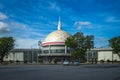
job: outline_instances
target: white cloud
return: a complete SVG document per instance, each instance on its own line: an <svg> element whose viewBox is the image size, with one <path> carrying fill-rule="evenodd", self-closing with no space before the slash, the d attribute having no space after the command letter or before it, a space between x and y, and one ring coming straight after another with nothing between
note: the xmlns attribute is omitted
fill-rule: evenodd
<svg viewBox="0 0 120 80"><path fill-rule="evenodd" d="M35 32L32 31L30 34L41 37L44 37L46 35L39 33L41 32L37 32L33 31Z"/></svg>
<svg viewBox="0 0 120 80"><path fill-rule="evenodd" d="M9 18L4 14L0 12L0 20L4 20Z"/></svg>
<svg viewBox="0 0 120 80"><path fill-rule="evenodd" d="M108 40L105 38L101 37L97 39L101 42L106 42Z"/></svg>
<svg viewBox="0 0 120 80"><path fill-rule="evenodd" d="M21 38L17 38L15 41L16 46L14 47L17 48L39 48L38 43L39 40L33 39L28 39L30 38L25 39Z"/></svg>
<svg viewBox="0 0 120 80"><path fill-rule="evenodd" d="M0 29L7 27L7 24L3 22L0 22Z"/></svg>
<svg viewBox="0 0 120 80"><path fill-rule="evenodd" d="M60 11L61 10L59 6L58 7L57 3L53 2L48 2L49 6L49 8L53 10Z"/></svg>
<svg viewBox="0 0 120 80"><path fill-rule="evenodd" d="M92 27L92 23L87 21L83 22L82 21L78 21L74 23L75 27L76 25L78 30L82 29L82 27L90 27L88 28Z"/></svg>
<svg viewBox="0 0 120 80"><path fill-rule="evenodd" d="M78 26L77 29L77 30L81 30L82 28L82 26Z"/></svg>
<svg viewBox="0 0 120 80"><path fill-rule="evenodd" d="M26 29L27 27L28 26L22 23L16 22L11 22L11 24L10 22L11 26L18 27L16 28Z"/></svg>
<svg viewBox="0 0 120 80"><path fill-rule="evenodd" d="M95 36L94 42L96 47L98 48L103 47L108 47L109 43L107 38L103 37L99 37L101 36L97 37L99 36Z"/></svg>
<svg viewBox="0 0 120 80"><path fill-rule="evenodd" d="M5 33L10 31L10 30L7 23L1 22L0 23L0 33Z"/></svg>
<svg viewBox="0 0 120 80"><path fill-rule="evenodd" d="M111 17L108 17L104 20L107 22L120 22L120 19L117 19L113 16L109 16Z"/></svg>
<svg viewBox="0 0 120 80"><path fill-rule="evenodd" d="M84 22L76 22L73 24L78 25L82 25L86 26L91 25L91 22L86 21Z"/></svg>

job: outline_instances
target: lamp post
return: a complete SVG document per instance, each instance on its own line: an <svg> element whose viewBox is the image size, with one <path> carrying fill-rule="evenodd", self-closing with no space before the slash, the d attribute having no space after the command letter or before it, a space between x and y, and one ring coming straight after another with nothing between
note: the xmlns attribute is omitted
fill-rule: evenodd
<svg viewBox="0 0 120 80"><path fill-rule="evenodd" d="M15 51L15 50L18 45L16 43L13 49L13 63L14 61L14 64L17 59L16 55L17 55Z"/></svg>
<svg viewBox="0 0 120 80"><path fill-rule="evenodd" d="M113 50L112 53L112 65L114 63L113 58Z"/></svg>
<svg viewBox="0 0 120 80"><path fill-rule="evenodd" d="M87 59L87 64L89 61L89 53L88 49L86 53Z"/></svg>
<svg viewBox="0 0 120 80"><path fill-rule="evenodd" d="M37 55L37 63L39 62L38 59L39 54L38 56L39 53L40 55L41 44L41 40L39 40L38 43L39 49Z"/></svg>
<svg viewBox="0 0 120 80"><path fill-rule="evenodd" d="M33 49L31 44L31 57L30 61L32 64L33 60Z"/></svg>

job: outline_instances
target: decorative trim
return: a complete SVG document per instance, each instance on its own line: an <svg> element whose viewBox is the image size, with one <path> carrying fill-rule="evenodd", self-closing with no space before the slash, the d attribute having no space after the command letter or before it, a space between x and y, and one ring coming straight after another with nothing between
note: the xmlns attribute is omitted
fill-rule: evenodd
<svg viewBox="0 0 120 80"><path fill-rule="evenodd" d="M54 45L65 45L65 42L46 42L48 43L43 43L42 46Z"/></svg>

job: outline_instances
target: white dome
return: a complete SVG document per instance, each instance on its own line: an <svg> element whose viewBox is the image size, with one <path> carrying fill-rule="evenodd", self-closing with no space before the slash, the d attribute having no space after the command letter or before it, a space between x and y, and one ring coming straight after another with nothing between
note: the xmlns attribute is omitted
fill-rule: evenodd
<svg viewBox="0 0 120 80"><path fill-rule="evenodd" d="M44 42L44 43L55 42L65 42L66 39L71 36L70 34L62 30L57 30L55 31L50 33L46 38Z"/></svg>
<svg viewBox="0 0 120 80"><path fill-rule="evenodd" d="M62 30L61 31L62 27L60 20L60 17L59 19L58 26L58 30L52 32L46 37L44 42L43 42L42 46L51 45L64 45L65 44L65 40L72 35L69 34L69 33Z"/></svg>

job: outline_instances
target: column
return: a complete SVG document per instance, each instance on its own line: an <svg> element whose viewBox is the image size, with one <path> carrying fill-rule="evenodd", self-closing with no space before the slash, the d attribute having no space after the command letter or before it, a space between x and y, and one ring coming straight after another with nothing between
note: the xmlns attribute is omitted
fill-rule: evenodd
<svg viewBox="0 0 120 80"><path fill-rule="evenodd" d="M113 51L112 54L112 65L114 62L113 55Z"/></svg>
<svg viewBox="0 0 120 80"><path fill-rule="evenodd" d="M89 59L89 57L88 53L89 54L88 50L86 55L87 57L87 63Z"/></svg>
<svg viewBox="0 0 120 80"><path fill-rule="evenodd" d="M15 54L15 50L13 53L13 61L15 62L16 57Z"/></svg>
<svg viewBox="0 0 120 80"><path fill-rule="evenodd" d="M67 52L67 46L65 44L65 55Z"/></svg>
<svg viewBox="0 0 120 80"><path fill-rule="evenodd" d="M49 44L49 53L50 55L51 46Z"/></svg>

